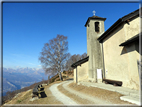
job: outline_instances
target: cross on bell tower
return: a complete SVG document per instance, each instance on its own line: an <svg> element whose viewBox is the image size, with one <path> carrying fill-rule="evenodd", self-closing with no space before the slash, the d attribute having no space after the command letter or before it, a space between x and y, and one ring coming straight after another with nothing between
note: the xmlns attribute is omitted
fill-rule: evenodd
<svg viewBox="0 0 142 107"><path fill-rule="evenodd" d="M94 9L93 14L95 16L96 11Z"/></svg>

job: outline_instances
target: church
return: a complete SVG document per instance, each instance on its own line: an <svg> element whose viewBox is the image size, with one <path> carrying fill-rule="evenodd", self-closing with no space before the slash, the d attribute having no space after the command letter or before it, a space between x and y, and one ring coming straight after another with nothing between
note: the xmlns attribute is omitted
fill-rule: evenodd
<svg viewBox="0 0 142 107"><path fill-rule="evenodd" d="M81 81L85 81L99 83L107 83L120 86L138 90L140 89L141 73L142 62L141 61L141 54L139 50L139 44L141 33L140 26L140 22L142 18L140 15L142 8L139 9L134 11L120 18L106 31L104 31L104 23L106 19L98 16L93 15L93 16L88 18L85 24L85 25L87 32L87 57L76 62L71 65L74 69L74 82L77 83Z"/></svg>

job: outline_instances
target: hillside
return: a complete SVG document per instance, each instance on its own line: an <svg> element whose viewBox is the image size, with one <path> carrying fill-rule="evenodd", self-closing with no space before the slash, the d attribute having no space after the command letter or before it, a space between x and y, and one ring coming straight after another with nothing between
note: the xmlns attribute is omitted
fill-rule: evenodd
<svg viewBox="0 0 142 107"><path fill-rule="evenodd" d="M3 85L4 83L3 88L3 95L6 95L6 92L11 91L17 90L18 89L17 86L16 86L10 82L5 78L3 78Z"/></svg>
<svg viewBox="0 0 142 107"><path fill-rule="evenodd" d="M59 77L60 76L56 75L50 79L50 84L47 85L48 81L45 81L41 82L44 87L44 94L42 93L39 97L33 97L32 99L33 94L32 93L32 86L28 89L17 94L10 100L5 102L5 105L13 104L9 106L14 106L14 104L19 104L20 107L22 107L22 104L24 104L24 106L29 106L29 104L32 104L32 106L40 106L43 104L55 104L59 105L74 104L72 105L85 104L112 104L124 104L136 106L137 105L124 101L120 100L120 97L123 96L123 95L119 93L106 90L94 87L80 85L73 83L73 72L70 72L68 75L66 72L62 73L63 77L63 81L59 81ZM34 85L33 88L35 85L34 83Z"/></svg>
<svg viewBox="0 0 142 107"><path fill-rule="evenodd" d="M47 77L42 69L26 68L20 68L16 69L8 68L3 68L3 94L5 97L6 93L6 92L11 91L18 90L27 86L29 86L35 83L36 82L42 81L43 77L45 79L46 77L47 79Z"/></svg>
<svg viewBox="0 0 142 107"><path fill-rule="evenodd" d="M5 85L4 84L5 88L4 86L5 91L4 89L5 93L7 91L16 90L11 92L6 93L9 95L3 97L3 103L9 102L9 100L10 100L19 93L23 93L29 90L32 90L33 89L35 85L40 84L46 84L51 83L47 86L51 86L49 85L52 84L52 83L60 80L58 75L53 76L52 79L51 77L49 81L47 80L46 80L32 84L29 86L25 87L21 89L17 89L16 85L7 81L5 78L3 82ZM68 73L65 72L63 74L62 72L63 80L66 80L68 78L73 77L73 72L72 71ZM10 89L8 88L11 87ZM23 94L18 94L21 95ZM32 94L32 91L31 92Z"/></svg>
<svg viewBox="0 0 142 107"><path fill-rule="evenodd" d="M48 88L55 83L57 83L61 81L57 81L53 83L52 83L47 86L45 86L43 87L47 90L45 90L45 95L46 93L47 97L38 99L39 100L34 99L36 100L32 101L32 89L30 89L26 91L22 92L18 94L11 100L6 103L7 104L53 104L51 103L57 104L61 104L61 102L57 101L55 101L55 97L53 96L52 95Z"/></svg>

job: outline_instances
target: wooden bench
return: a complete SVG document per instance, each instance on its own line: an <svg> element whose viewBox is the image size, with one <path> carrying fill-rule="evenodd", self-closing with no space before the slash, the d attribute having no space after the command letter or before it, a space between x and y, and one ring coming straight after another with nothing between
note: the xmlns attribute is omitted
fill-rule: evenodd
<svg viewBox="0 0 142 107"><path fill-rule="evenodd" d="M113 80L107 79L103 79L103 81L107 84L111 84L115 86L122 86L122 82L120 81Z"/></svg>
<svg viewBox="0 0 142 107"><path fill-rule="evenodd" d="M43 86L39 84L40 85L36 85L33 89L33 94L32 98L38 96L39 98L39 94L42 92L44 92L44 87Z"/></svg>

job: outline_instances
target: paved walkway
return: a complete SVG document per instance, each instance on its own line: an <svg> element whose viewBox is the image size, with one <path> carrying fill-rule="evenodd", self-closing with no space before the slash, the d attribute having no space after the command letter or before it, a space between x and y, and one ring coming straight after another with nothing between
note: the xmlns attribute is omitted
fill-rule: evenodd
<svg viewBox="0 0 142 107"><path fill-rule="evenodd" d="M125 95L119 98L122 100L127 101L135 104L140 105L140 101L141 103L140 98L140 92L136 90L133 90L128 88L117 86L109 85L111 84L99 83L85 82L80 82L77 84L82 84L82 85L95 87L107 90L112 91L114 91L122 94Z"/></svg>

